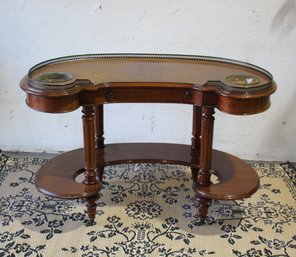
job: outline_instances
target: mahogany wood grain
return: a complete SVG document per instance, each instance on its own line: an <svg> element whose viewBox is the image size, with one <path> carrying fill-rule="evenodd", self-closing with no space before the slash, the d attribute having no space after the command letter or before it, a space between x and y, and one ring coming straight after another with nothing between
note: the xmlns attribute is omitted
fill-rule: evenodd
<svg viewBox="0 0 296 257"><path fill-rule="evenodd" d="M103 105L96 105L95 108L95 125L96 133L95 131L96 145L96 149L99 149L104 148L104 112Z"/></svg>
<svg viewBox="0 0 296 257"><path fill-rule="evenodd" d="M46 195L59 198L68 199L89 198L93 196L96 196L101 189L101 184L97 183L88 185L81 183L75 182L76 172L83 173L84 169L84 153L82 148L78 151L70 151L57 156L50 160L43 166L40 168L35 177L35 185L40 192Z"/></svg>
<svg viewBox="0 0 296 257"><path fill-rule="evenodd" d="M207 186L211 184L211 175L212 151L213 138L214 120L214 107L202 107L201 116L201 128L200 134L201 132L200 151L200 168L198 173L197 180L192 180L196 183L203 186ZM208 211L209 201L208 199L196 196L199 203L199 214L201 222L204 223L205 221L206 215Z"/></svg>
<svg viewBox="0 0 296 257"><path fill-rule="evenodd" d="M99 163L104 163L104 166L117 164L144 163L153 163L172 164L176 164L189 166L199 168L199 156L197 150L192 150L190 146L186 145L163 143L122 143L120 144L107 144L104 149L97 151L97 159Z"/></svg>
<svg viewBox="0 0 296 257"><path fill-rule="evenodd" d="M80 106L79 96L77 95L73 95L53 98L49 97L31 94L27 94L26 102L28 106L29 106L34 109L42 112L53 113L61 113L70 112L75 110L79 108Z"/></svg>
<svg viewBox="0 0 296 257"><path fill-rule="evenodd" d="M93 106L83 106L83 111L82 109L83 115L82 117L83 121L84 148L84 178L85 176L84 185L93 185L100 184L97 178L96 165L96 158L95 143L96 145L95 136L95 120L94 113L95 111ZM87 211L90 220L90 224L94 222L96 210L96 205L97 207L96 201L99 197L99 194L91 197L86 197L87 205L86 203Z"/></svg>
<svg viewBox="0 0 296 257"><path fill-rule="evenodd" d="M214 118L214 108L212 107L203 107L202 110L201 134L200 158L200 168L198 176L198 183L201 185L209 185L210 183L210 178L211 174L210 173L212 157L212 146L213 140Z"/></svg>
<svg viewBox="0 0 296 257"><path fill-rule="evenodd" d="M133 54L97 54L57 58L39 64L30 69L27 75L21 80L20 85L27 95L26 102L32 108L43 112L58 113L74 111L82 105L83 115L84 148L65 153L52 159L39 170L35 179L36 186L40 192L50 196L69 199L86 198L86 204L90 222L94 222L104 168L109 165L127 163L164 163L185 165L190 167L192 171L193 185L199 205L199 213L201 224L205 220L210 199L228 200L237 199L249 196L256 191L259 185L259 178L253 169L238 158L212 149L214 120L214 108L230 114L243 115L263 112L270 107L270 96L276 89L276 84L273 80L272 75L263 69L253 65L232 60L212 57L196 56ZM165 144L118 144L104 145L104 120L103 105L113 103L172 103L193 105L193 124L191 145ZM248 77L247 86L242 86L228 79L230 75ZM84 183L77 183L74 178L84 172ZM219 183L215 184L211 183L211 173L219 177Z"/></svg>
<svg viewBox="0 0 296 257"><path fill-rule="evenodd" d="M192 136L191 143L192 149L195 149L199 151L200 147L201 133L201 124L202 112L202 108L199 106L194 105L193 107L193 111L192 130Z"/></svg>
<svg viewBox="0 0 296 257"><path fill-rule="evenodd" d="M96 126L95 127L96 131L95 132L96 144L96 148L97 150L102 149L105 147L104 142L104 110L103 105L97 105L95 108L95 122ZM96 165L99 181L103 182L102 181L104 169L104 165L101 164L100 160L96 159Z"/></svg>
<svg viewBox="0 0 296 257"><path fill-rule="evenodd" d="M196 182L194 184L194 189L198 196L208 199L227 200L232 200L241 199L249 196L253 194L258 188L260 183L259 178L257 174L247 163L232 155L213 150L212 155L212 165L211 172L216 175L219 179L219 183L215 184L211 184L208 186L202 186Z"/></svg>
<svg viewBox="0 0 296 257"><path fill-rule="evenodd" d="M197 152L199 155L200 151L200 147L201 133L201 124L202 112L202 108L199 106L194 105L193 108L192 130L191 148ZM192 177L193 181L197 180L197 178L199 170L193 167L192 168Z"/></svg>
<svg viewBox="0 0 296 257"><path fill-rule="evenodd" d="M127 163L125 164L138 163L151 163L174 164L197 168L199 167L198 153L192 149L190 145L168 144L156 143L125 143L123 144L108 144L102 149L96 150L97 158L103 166L113 165ZM232 155L213 149L212 154L211 172L215 174L219 179L219 183L208 186L202 186L194 182L194 188L198 196L208 199L231 200L238 199L249 196L256 191L259 185L259 179L257 174L247 163ZM41 167L36 176L36 185L39 190L49 196L71 199L85 197L85 191L87 188L88 196L96 195L100 188L93 185L86 185L76 182L75 178L84 171L83 167L84 159L83 149L81 148L57 156ZM72 193L76 188L76 194Z"/></svg>
<svg viewBox="0 0 296 257"><path fill-rule="evenodd" d="M201 223L201 225L205 223L208 211L209 204L209 200L205 198L201 197L197 195L195 197L196 201L197 199L198 205L199 222L200 225Z"/></svg>
<svg viewBox="0 0 296 257"><path fill-rule="evenodd" d="M203 106L213 106L224 112L240 115L260 113L270 106L270 95L276 90L276 85L269 73L258 67L249 64L217 58L194 58L190 56L181 58L177 56L160 55L156 58L149 57L149 55L139 56L131 54L129 57L119 56L108 57L100 55L92 57L78 56L74 58L68 57L51 60L31 69L29 73L20 83L21 87L27 94L27 104L34 109L46 112L63 112L72 111L83 105L97 105L109 103L179 103ZM70 82L75 86L67 88L67 83L63 83L53 88L38 81L38 77L45 73L58 71L69 73L74 77ZM228 75L243 74L259 78L258 90L248 89L240 90L234 89L233 85L227 81ZM81 80L90 82L80 84Z"/></svg>
<svg viewBox="0 0 296 257"><path fill-rule="evenodd" d="M89 185L98 183L97 182L96 177L97 177L95 169L96 169L96 165L95 144L95 135L94 131L95 127L94 118L94 110L93 106L84 106L83 109L83 113L84 115L82 116L83 122L84 147L84 164L85 184Z"/></svg>

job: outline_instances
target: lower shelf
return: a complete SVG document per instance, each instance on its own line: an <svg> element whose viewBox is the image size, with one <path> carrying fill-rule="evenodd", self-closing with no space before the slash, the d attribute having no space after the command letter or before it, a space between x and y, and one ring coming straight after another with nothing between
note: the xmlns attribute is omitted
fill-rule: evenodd
<svg viewBox="0 0 296 257"><path fill-rule="evenodd" d="M184 165L198 170L199 164L198 152L191 149L190 145L170 144L148 143L128 143L126 144L112 144L106 145L104 149L97 150L97 166L100 167L116 164L129 163L164 163ZM75 177L83 172L83 149L77 149L60 155L47 162L37 173L35 180L35 185L39 191L48 196L68 199L87 198L97 194L101 187L100 183L93 185L86 185L75 181ZM212 171L219 179L219 183L208 186L199 186L196 182L192 185L198 197L209 199L228 200L244 198L249 196L255 192L259 185L259 178L255 171L245 162L234 156L217 150L213 150L212 163Z"/></svg>
<svg viewBox="0 0 296 257"><path fill-rule="evenodd" d="M256 172L246 163L237 157L221 151L213 150L212 155L212 171L219 179L219 183L206 186L201 186L194 182L193 184L193 188L196 193L198 197L209 199L226 200L232 200L244 198L248 197L257 191L260 183L259 178Z"/></svg>

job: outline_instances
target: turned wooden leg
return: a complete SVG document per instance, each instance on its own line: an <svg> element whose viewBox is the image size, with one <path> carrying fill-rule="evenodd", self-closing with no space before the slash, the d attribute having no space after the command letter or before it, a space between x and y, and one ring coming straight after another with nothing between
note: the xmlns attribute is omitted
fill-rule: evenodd
<svg viewBox="0 0 296 257"><path fill-rule="evenodd" d="M213 133L214 123L214 108L212 107L203 107L202 110L201 136L200 155L200 168L198 176L198 183L203 186L208 185L210 185L211 168L212 154Z"/></svg>
<svg viewBox="0 0 296 257"><path fill-rule="evenodd" d="M84 169L85 169L84 173L85 179L84 183L87 185L91 185L99 183L97 179L96 164L95 141L95 127L94 110L94 106L83 106L83 111L82 109L83 114L82 118L83 122L84 144ZM86 198L87 204L86 203L87 211L90 220L90 224L93 224L95 219L96 207L97 206L96 201L99 197L99 194L88 198Z"/></svg>
<svg viewBox="0 0 296 257"><path fill-rule="evenodd" d="M202 107L202 113L199 109L197 115L196 113L196 117L201 117L201 127L194 130L199 132L201 137L199 148L200 148L200 159L199 163L200 167L198 174L195 178L193 187L204 186L209 186L211 183L210 179L211 177L211 172L212 150L213 136L214 116L213 118L214 112L214 107ZM195 196L199 204L199 214L202 225L204 223L207 215L209 203L209 199L204 198L200 196Z"/></svg>
<svg viewBox="0 0 296 257"><path fill-rule="evenodd" d="M93 225L94 223L95 218L96 214L97 203L96 202L99 198L98 194L97 196L87 198L86 200L87 200L86 206L87 208L87 212L89 219L89 225Z"/></svg>
<svg viewBox="0 0 296 257"><path fill-rule="evenodd" d="M193 123L192 130L191 149L194 150L199 153L200 151L201 130L201 126L202 108L199 106L195 106L194 104L193 109L193 120L192 125ZM199 173L198 169L194 168L191 168L192 173L192 177L193 181L197 181L198 171Z"/></svg>
<svg viewBox="0 0 296 257"><path fill-rule="evenodd" d="M196 197L196 198L198 202L198 212L200 220L200 224L204 224L207 216L208 211L209 203L210 200L202 197Z"/></svg>
<svg viewBox="0 0 296 257"><path fill-rule="evenodd" d="M105 147L104 142L104 114L103 105L101 104L102 105L97 105L95 108L95 135L96 145L96 149L102 149ZM99 180L102 181L104 169L104 167L102 164L103 160L96 160L97 163L96 164L98 175Z"/></svg>

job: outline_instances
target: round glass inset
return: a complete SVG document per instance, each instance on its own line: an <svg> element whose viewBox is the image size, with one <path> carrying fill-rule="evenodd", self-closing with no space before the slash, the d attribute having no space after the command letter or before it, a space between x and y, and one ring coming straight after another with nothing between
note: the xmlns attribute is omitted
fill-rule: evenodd
<svg viewBox="0 0 296 257"><path fill-rule="evenodd" d="M48 83L56 83L65 82L71 80L73 76L69 73L61 72L50 72L42 74L37 78L39 80L37 81Z"/></svg>
<svg viewBox="0 0 296 257"><path fill-rule="evenodd" d="M227 82L228 82L237 86L242 87L250 87L258 85L260 83L260 79L259 78L248 75L231 75L226 78Z"/></svg>

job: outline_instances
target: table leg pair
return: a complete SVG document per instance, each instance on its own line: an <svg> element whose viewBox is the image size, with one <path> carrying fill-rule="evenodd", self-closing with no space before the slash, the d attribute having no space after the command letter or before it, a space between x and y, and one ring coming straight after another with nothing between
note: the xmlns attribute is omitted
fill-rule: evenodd
<svg viewBox="0 0 296 257"><path fill-rule="evenodd" d="M191 149L195 152L200 153L199 160L199 169L192 168L193 187L194 191L198 185L205 186L209 186L211 183L210 179L211 175L212 143L213 139L214 113L214 107L205 107L193 106L193 133ZM103 105L98 105L96 106L83 106L83 117L84 149L84 173L85 179L84 183L88 185L101 184L104 167L96 158L96 149L104 149L103 124ZM87 202L86 206L88 215L91 223L93 223L95 218L97 205L96 202L99 198L99 195L86 198ZM201 223L203 224L207 215L209 199L196 195L196 198L199 203L199 214Z"/></svg>

